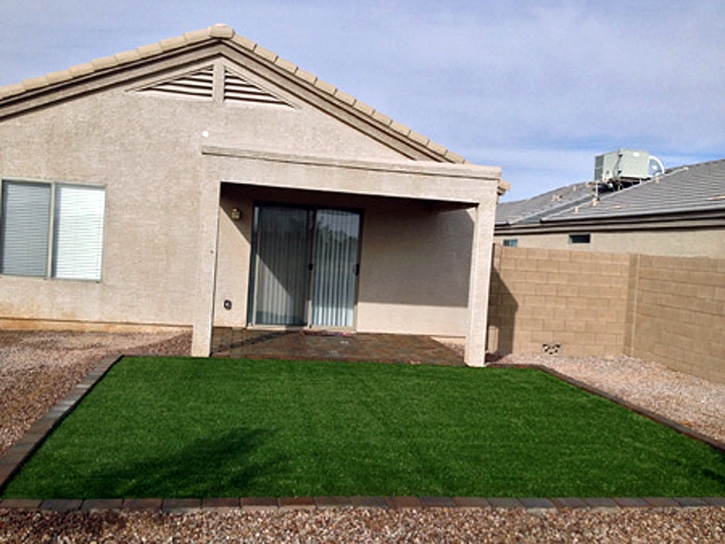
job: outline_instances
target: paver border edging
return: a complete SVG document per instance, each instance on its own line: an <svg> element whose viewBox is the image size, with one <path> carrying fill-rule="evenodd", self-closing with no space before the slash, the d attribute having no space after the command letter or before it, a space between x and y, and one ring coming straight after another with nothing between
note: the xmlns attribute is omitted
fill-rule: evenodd
<svg viewBox="0 0 725 544"><path fill-rule="evenodd" d="M206 511L222 512L236 510L247 512L272 512L281 513L297 511L361 509L398 510L453 509L504 510L523 510L532 513L578 510L614 512L631 509L652 510L695 508L725 508L725 497L617 497L557 498L435 497L394 496L386 497L342 497L256 497L201 499L164 499L154 498L132 499L10 499L0 500L0 510L54 512L58 513L120 511L130 512L149 511L178 514Z"/></svg>
<svg viewBox="0 0 725 544"><path fill-rule="evenodd" d="M128 511L151 510L169 513L182 513L198 511L240 509L244 511L285 511L357 508L387 509L394 510L440 508L521 509L535 513L582 508L594 511L617 511L622 509L647 508L651 509L716 507L725 509L725 497L630 497L616 498L602 497L580 498L573 497L555 498L449 497L380 496L376 497L319 496L315 497L255 497L199 499L187 498L168 499L156 498L96 499L0 499L0 509L60 512ZM0 460L0 493L24 463L114 365L125 356L107 356L90 372L60 401L47 413L35 422L21 440L13 444ZM617 403L631 410L690 437L701 441L725 453L725 445L687 427L542 365L520 365L492 363L485 368L530 368L543 371L574 386Z"/></svg>
<svg viewBox="0 0 725 544"><path fill-rule="evenodd" d="M0 494L6 486L28 458L38 449L54 429L77 407L80 402L95 386L117 361L124 357L120 356L108 356L104 358L81 380L49 411L33 423L30 428L19 441L14 443L0 460Z"/></svg>

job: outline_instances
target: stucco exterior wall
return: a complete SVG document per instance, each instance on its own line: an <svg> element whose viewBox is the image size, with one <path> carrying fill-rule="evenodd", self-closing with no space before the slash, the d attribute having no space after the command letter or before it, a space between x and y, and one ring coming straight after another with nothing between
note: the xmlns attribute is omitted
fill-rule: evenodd
<svg viewBox="0 0 725 544"><path fill-rule="evenodd" d="M278 88L273 91L295 106L246 105L139 94L133 90L162 76L158 75L145 80L59 103L0 121L0 176L4 179L30 179L94 184L106 187L105 240L101 283L2 276L1 316L13 318L176 325L190 325L193 317L192 295L195 287L198 250L200 184L204 183L201 150L202 144L245 145L295 151L302 154L380 159L402 159L399 153ZM230 226L222 219L222 230Z"/></svg>
<svg viewBox="0 0 725 544"><path fill-rule="evenodd" d="M721 228L712 228L665 230L639 230L611 232L572 230L571 234L591 233L591 240L590 244L569 244L569 232L537 234L497 234L494 238L496 243L503 244L504 240L517 239L518 247L613 253L624 253L692 257L704 256L714 258L725 259L725 225Z"/></svg>

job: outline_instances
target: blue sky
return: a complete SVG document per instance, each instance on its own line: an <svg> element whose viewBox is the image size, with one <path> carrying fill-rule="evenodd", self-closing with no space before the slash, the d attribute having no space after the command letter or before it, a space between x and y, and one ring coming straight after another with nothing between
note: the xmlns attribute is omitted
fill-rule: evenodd
<svg viewBox="0 0 725 544"><path fill-rule="evenodd" d="M622 148L647 150L669 167L725 157L725 0L558 1L478 0L368 0L250 1L242 0L170 1L102 0L0 0L0 87L222 22L267 48L476 163L503 167L503 177L514 186L505 200L526 198L559 186L592 179L595 155Z"/></svg>

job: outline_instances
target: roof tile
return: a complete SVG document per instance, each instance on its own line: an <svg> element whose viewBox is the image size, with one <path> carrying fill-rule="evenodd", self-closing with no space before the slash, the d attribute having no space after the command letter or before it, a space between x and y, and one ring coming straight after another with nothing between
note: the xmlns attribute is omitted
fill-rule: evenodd
<svg viewBox="0 0 725 544"><path fill-rule="evenodd" d="M392 118L391 118L384 114L376 110L373 113L373 118L385 125L388 126L393 122Z"/></svg>
<svg viewBox="0 0 725 544"><path fill-rule="evenodd" d="M35 78L27 79L22 82L22 86L26 91L36 89L47 85L48 83L46 76L42 76Z"/></svg>
<svg viewBox="0 0 725 544"><path fill-rule="evenodd" d="M278 56L277 54L259 45L257 45L254 50L254 53L265 59L270 61L274 63L277 60Z"/></svg>
<svg viewBox="0 0 725 544"><path fill-rule="evenodd" d="M100 70L117 66L118 64L115 56L108 56L97 59L94 59L91 63L94 69L95 70Z"/></svg>
<svg viewBox="0 0 725 544"><path fill-rule="evenodd" d="M169 51L177 49L184 47L187 43L183 36L178 37L168 38L163 40L159 42L159 45L163 51Z"/></svg>
<svg viewBox="0 0 725 544"><path fill-rule="evenodd" d="M277 66L290 73L295 74L299 67L295 64L282 58L278 57L275 63Z"/></svg>
<svg viewBox="0 0 725 544"><path fill-rule="evenodd" d="M140 53L136 49L131 51L124 52L114 55L118 65L135 61L140 59L141 57Z"/></svg>
<svg viewBox="0 0 725 544"><path fill-rule="evenodd" d="M408 133L408 137L417 142L423 145L427 145L430 140L429 138L421 134L411 130L409 134Z"/></svg>
<svg viewBox="0 0 725 544"><path fill-rule="evenodd" d="M372 117L375 113L375 109L371 106L363 102L356 100L352 107Z"/></svg>
<svg viewBox="0 0 725 544"><path fill-rule="evenodd" d="M351 95L343 91L342 91L338 88L335 93L334 96L341 101L349 105L353 105L355 102L355 98Z"/></svg>
<svg viewBox="0 0 725 544"><path fill-rule="evenodd" d="M445 154L445 156L455 163L465 163L466 159L462 156L448 149Z"/></svg>
<svg viewBox="0 0 725 544"><path fill-rule="evenodd" d="M157 55L163 52L163 50L159 44L155 43L156 44L151 44L140 47L135 50L140 54L141 58L145 58Z"/></svg>
<svg viewBox="0 0 725 544"><path fill-rule="evenodd" d="M206 40L210 37L218 37L213 34L215 34L214 27L209 28L211 29L206 29L188 32L183 35L183 37L186 43L189 44L200 42Z"/></svg>
<svg viewBox="0 0 725 544"><path fill-rule="evenodd" d="M14 85L7 86L0 88L0 97L7 97L22 93L26 90L22 84L12 84Z"/></svg>
<svg viewBox="0 0 725 544"><path fill-rule="evenodd" d="M299 68L295 74L295 75L301 79L313 85L314 85L318 78L313 74L303 69Z"/></svg>
<svg viewBox="0 0 725 544"><path fill-rule="evenodd" d="M207 37L216 38L232 38L236 35L234 29L227 25L223 23L219 23L212 26L206 31Z"/></svg>
<svg viewBox="0 0 725 544"><path fill-rule="evenodd" d="M443 155L449 150L443 146L437 143L433 142L429 142L427 146L429 149L439 154Z"/></svg>
<svg viewBox="0 0 725 544"><path fill-rule="evenodd" d="M58 71L50 73L45 76L49 84L58 83L62 82L67 81L73 78L73 76L69 70L61 70L63 71Z"/></svg>
<svg viewBox="0 0 725 544"><path fill-rule="evenodd" d="M334 95L337 89L334 85L319 79L317 79L314 84L316 88L330 95Z"/></svg>
<svg viewBox="0 0 725 544"><path fill-rule="evenodd" d="M390 128L394 130L399 133L407 136L411 131L411 129L405 125L395 121L390 122Z"/></svg>
<svg viewBox="0 0 725 544"><path fill-rule="evenodd" d="M250 51L253 51L258 45L257 43L241 35L236 34L232 39L233 42L241 46Z"/></svg>
<svg viewBox="0 0 725 544"><path fill-rule="evenodd" d="M77 65L71 67L67 70L74 78L92 73L96 70L91 62Z"/></svg>

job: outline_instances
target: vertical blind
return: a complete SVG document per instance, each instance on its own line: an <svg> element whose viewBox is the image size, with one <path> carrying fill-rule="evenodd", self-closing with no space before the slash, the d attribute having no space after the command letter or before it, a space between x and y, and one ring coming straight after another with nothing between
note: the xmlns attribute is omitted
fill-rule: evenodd
<svg viewBox="0 0 725 544"><path fill-rule="evenodd" d="M309 280L309 244L308 235L309 213L306 209L266 206L259 209L257 274L255 322L261 324L284 325L305 325L305 309Z"/></svg>
<svg viewBox="0 0 725 544"><path fill-rule="evenodd" d="M260 206L258 210L256 271L254 293L254 322L258 324L281 325L308 325L338 327L353 327L354 315L359 247L360 214L348 211L327 209L316 210L277 206Z"/></svg>
<svg viewBox="0 0 725 544"><path fill-rule="evenodd" d="M352 327L354 323L354 311L356 284L356 273L358 258L359 214L340 210L319 210L316 217L315 232L315 247L313 293L311 324L316 325L336 327Z"/></svg>
<svg viewBox="0 0 725 544"><path fill-rule="evenodd" d="M47 273L48 243L50 220L51 184L45 184L4 181L2 187L1 255L0 270L2 274L45 277Z"/></svg>
<svg viewBox="0 0 725 544"><path fill-rule="evenodd" d="M28 182L2 181L2 217L0 223L0 274L45 277L49 274L53 277L68 279L100 280L103 245L105 190L99 187ZM52 252L50 272L48 268L48 255Z"/></svg>

